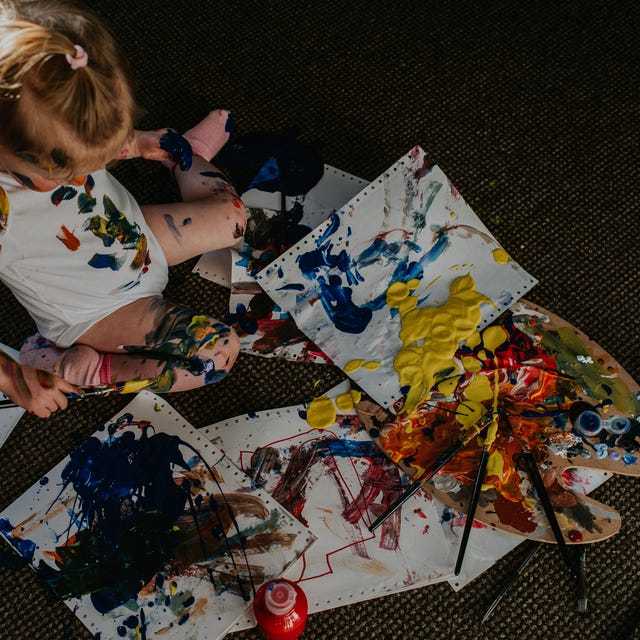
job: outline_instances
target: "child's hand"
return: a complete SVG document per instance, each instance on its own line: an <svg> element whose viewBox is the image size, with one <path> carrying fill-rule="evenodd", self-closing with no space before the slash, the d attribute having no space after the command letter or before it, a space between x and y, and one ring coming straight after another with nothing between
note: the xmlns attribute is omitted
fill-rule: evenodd
<svg viewBox="0 0 640 640"><path fill-rule="evenodd" d="M128 159L134 157L140 157L151 160L162 161L172 161L178 163L181 169L186 170L191 167L192 151L189 142L172 129L161 129L152 131L145 131L135 130L134 136L120 153L120 159Z"/></svg>
<svg viewBox="0 0 640 640"><path fill-rule="evenodd" d="M32 367L11 362L8 367L3 365L0 379L2 391L15 403L41 418L46 418L59 409L66 409L68 401L67 393L81 393L77 388L61 378L50 373Z"/></svg>

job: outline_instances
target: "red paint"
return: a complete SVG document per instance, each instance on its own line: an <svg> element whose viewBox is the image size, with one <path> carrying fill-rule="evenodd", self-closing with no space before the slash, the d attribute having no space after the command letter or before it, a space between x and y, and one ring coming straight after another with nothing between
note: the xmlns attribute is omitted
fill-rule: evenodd
<svg viewBox="0 0 640 640"><path fill-rule="evenodd" d="M571 542L573 542L577 543L582 542L583 538L583 536L581 532L577 530L572 530L567 533L567 536Z"/></svg>
<svg viewBox="0 0 640 640"><path fill-rule="evenodd" d="M62 224L60 231L56 236L68 249L72 251L76 251L80 246L80 242L76 236L63 225Z"/></svg>
<svg viewBox="0 0 640 640"><path fill-rule="evenodd" d="M258 589L253 604L253 609L258 626L265 640L296 640L302 633L306 625L308 606L305 594L298 585L285 579L277 579L266 582Z"/></svg>
<svg viewBox="0 0 640 640"><path fill-rule="evenodd" d="M496 501L492 504L501 523L508 525L524 533L530 533L534 531L537 525L532 519L532 513L523 507L520 501L512 501L505 499L502 495L498 494Z"/></svg>

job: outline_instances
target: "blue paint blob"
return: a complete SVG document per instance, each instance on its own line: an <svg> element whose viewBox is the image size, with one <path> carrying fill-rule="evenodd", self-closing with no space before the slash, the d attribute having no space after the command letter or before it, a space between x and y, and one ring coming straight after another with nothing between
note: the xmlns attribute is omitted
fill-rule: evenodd
<svg viewBox="0 0 640 640"><path fill-rule="evenodd" d="M45 476L40 479L39 484L42 486L48 485L49 479Z"/></svg>
<svg viewBox="0 0 640 640"><path fill-rule="evenodd" d="M87 263L92 267L98 269L109 269L113 271L118 271L124 263L126 259L124 256L119 257L112 254L101 254L95 253Z"/></svg>
<svg viewBox="0 0 640 640"><path fill-rule="evenodd" d="M603 443L599 443L594 445L596 459L603 459L607 457L608 451L608 446Z"/></svg>
<svg viewBox="0 0 640 640"><path fill-rule="evenodd" d="M630 465L635 464L638 460L639 459L631 454L631 453L627 452L622 458L623 461L625 465Z"/></svg>
<svg viewBox="0 0 640 640"><path fill-rule="evenodd" d="M182 171L188 171L192 165L193 152L190 143L182 136L173 130L169 129L160 139L160 148L169 153L173 161L177 163Z"/></svg>
<svg viewBox="0 0 640 640"><path fill-rule="evenodd" d="M123 621L123 625L129 628L130 629L135 629L139 624L139 620L138 616L134 615L131 615Z"/></svg>
<svg viewBox="0 0 640 640"><path fill-rule="evenodd" d="M195 597L193 596L191 596L184 600L183 605L185 608L189 607L193 605L195 601Z"/></svg>

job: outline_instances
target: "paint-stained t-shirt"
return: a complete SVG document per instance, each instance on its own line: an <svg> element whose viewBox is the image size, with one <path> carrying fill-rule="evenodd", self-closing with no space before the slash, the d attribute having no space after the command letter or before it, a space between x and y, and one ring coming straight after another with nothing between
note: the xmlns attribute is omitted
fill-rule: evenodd
<svg viewBox="0 0 640 640"><path fill-rule="evenodd" d="M62 186L51 192L37 192L25 187L8 174L0 173L0 280L7 285L34 320L40 333L62 347L70 346L94 324L119 308L137 299L161 294L167 283L168 269L164 253L146 224L140 208L131 195L111 174L103 170L90 175L83 186Z"/></svg>

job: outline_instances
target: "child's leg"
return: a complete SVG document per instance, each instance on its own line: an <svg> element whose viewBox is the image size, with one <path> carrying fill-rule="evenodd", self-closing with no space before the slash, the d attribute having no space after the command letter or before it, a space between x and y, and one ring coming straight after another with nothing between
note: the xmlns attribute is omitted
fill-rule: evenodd
<svg viewBox="0 0 640 640"><path fill-rule="evenodd" d="M141 206L145 219L162 247L169 265L175 265L195 256L218 249L232 246L243 236L247 217L246 209L242 201L223 175L215 167L198 156L194 156L192 167L187 173L176 168L175 173L183 200L184 201L162 205L145 205Z"/></svg>
<svg viewBox="0 0 640 640"><path fill-rule="evenodd" d="M124 386L133 391L143 388L158 392L183 391L218 381L226 375L235 361L239 352L239 341L232 329L214 319L159 298L150 298L137 301L113 313L84 334L77 345L65 350L33 340L27 343L21 352L21 361L55 373L79 386L115 385L120 389L121 383L142 382Z"/></svg>
<svg viewBox="0 0 640 640"><path fill-rule="evenodd" d="M229 116L228 111L218 110L210 113L204 120L184 134L194 152L192 166L187 172L173 165L173 169L181 194L182 202L163 205L143 205L142 209L146 220L163 249L170 266L206 252L231 246L242 237L246 223L246 208L234 188L223 174L208 161L224 144L229 136L227 123Z"/></svg>

